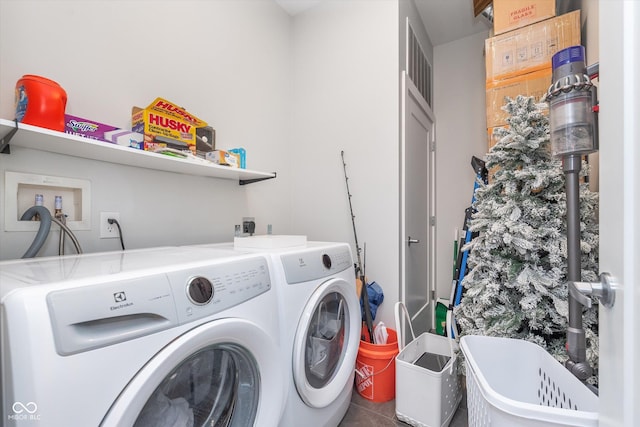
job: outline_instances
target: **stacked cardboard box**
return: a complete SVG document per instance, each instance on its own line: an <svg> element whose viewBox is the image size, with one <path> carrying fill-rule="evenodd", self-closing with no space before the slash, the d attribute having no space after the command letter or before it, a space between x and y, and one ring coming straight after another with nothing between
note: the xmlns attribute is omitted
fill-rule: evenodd
<svg viewBox="0 0 640 427"><path fill-rule="evenodd" d="M493 0L493 25L494 35L498 35L510 31L556 16L556 7L555 0Z"/></svg>
<svg viewBox="0 0 640 427"><path fill-rule="evenodd" d="M490 38L485 41L486 65L486 115L489 138L489 148L495 143L491 136L495 127L506 125L507 113L501 110L505 103L505 97L513 98L518 95L534 96L539 100L551 84L551 60L554 53L565 48L580 44L580 10L518 28ZM509 0L494 0L494 6L500 2L513 3Z"/></svg>

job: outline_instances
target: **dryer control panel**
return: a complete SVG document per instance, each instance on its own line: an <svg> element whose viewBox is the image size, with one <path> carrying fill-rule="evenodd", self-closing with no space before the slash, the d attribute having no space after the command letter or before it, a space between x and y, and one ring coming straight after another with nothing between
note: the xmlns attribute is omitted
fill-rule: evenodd
<svg viewBox="0 0 640 427"><path fill-rule="evenodd" d="M349 245L345 245L335 246L281 255L282 264L288 284L293 284L326 278L353 267L353 263Z"/></svg>

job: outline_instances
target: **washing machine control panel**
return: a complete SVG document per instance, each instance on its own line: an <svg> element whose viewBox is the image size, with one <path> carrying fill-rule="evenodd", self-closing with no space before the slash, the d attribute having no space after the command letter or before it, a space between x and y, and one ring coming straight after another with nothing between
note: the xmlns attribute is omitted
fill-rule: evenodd
<svg viewBox="0 0 640 427"><path fill-rule="evenodd" d="M46 297L57 352L62 355L69 355L107 346L157 332L214 314L247 301L272 289L267 261L262 255L232 260L220 260L197 267L192 266L183 270L168 268L167 272L124 280L108 281L82 286L72 286L47 293Z"/></svg>
<svg viewBox="0 0 640 427"><path fill-rule="evenodd" d="M198 268L192 268L181 271L174 271L167 274L174 295L179 322L183 323L214 314L220 311L233 307L268 291L271 287L271 283L268 265L266 259L260 255L237 260L214 263Z"/></svg>
<svg viewBox="0 0 640 427"><path fill-rule="evenodd" d="M330 247L309 251L305 251L282 255L281 259L287 281L290 284L305 282L321 279L338 273L353 267L351 252L348 245L340 246Z"/></svg>

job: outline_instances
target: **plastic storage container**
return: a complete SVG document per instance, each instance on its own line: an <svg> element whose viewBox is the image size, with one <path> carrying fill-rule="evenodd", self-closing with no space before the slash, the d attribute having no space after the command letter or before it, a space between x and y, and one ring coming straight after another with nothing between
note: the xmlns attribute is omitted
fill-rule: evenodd
<svg viewBox="0 0 640 427"><path fill-rule="evenodd" d="M21 79L17 81L15 91L15 98L16 120L23 123L59 131L64 132L65 128L65 111L67 99L67 95L64 89L55 81L36 75L24 75Z"/></svg>
<svg viewBox="0 0 640 427"><path fill-rule="evenodd" d="M449 425L462 399L462 392L459 382L456 359L458 344L449 338L427 332L423 333L416 338L410 323L411 342L403 348L401 343L404 339L398 338L400 351L396 359L396 415L399 420L413 426L428 427L445 427ZM401 313L405 313L406 319L410 319L403 303L399 302L395 304L396 328L402 332ZM405 333L399 333L403 338Z"/></svg>
<svg viewBox="0 0 640 427"><path fill-rule="evenodd" d="M480 336L464 336L459 343L466 359L467 373L466 379L467 389L468 425L472 427L501 427L524 426L544 427L563 426L598 426L598 397L541 347L527 341L514 339Z"/></svg>

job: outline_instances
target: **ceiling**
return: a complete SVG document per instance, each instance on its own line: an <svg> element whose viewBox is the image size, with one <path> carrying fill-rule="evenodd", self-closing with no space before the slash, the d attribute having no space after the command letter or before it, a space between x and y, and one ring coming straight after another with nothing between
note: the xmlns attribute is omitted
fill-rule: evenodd
<svg viewBox="0 0 640 427"><path fill-rule="evenodd" d="M490 28L489 22L480 16L474 17L472 0L414 0L433 46L443 44L463 38L470 35L486 31ZM292 16L314 6L324 0L274 0Z"/></svg>
<svg viewBox="0 0 640 427"><path fill-rule="evenodd" d="M489 30L492 26L486 19L480 16L474 18L473 5L473 0L414 0L433 46L444 44L450 42L475 34Z"/></svg>

